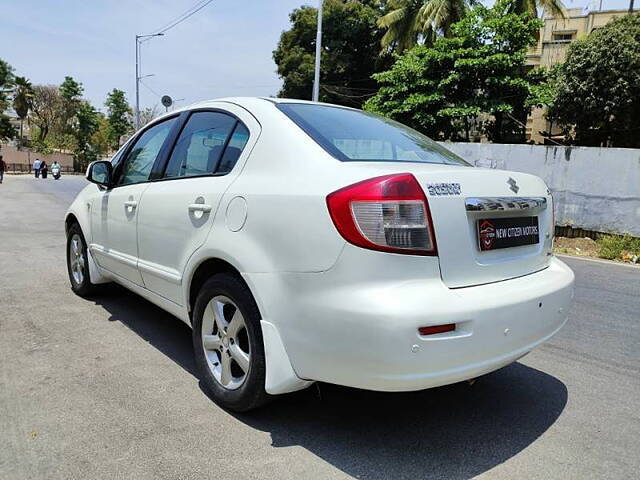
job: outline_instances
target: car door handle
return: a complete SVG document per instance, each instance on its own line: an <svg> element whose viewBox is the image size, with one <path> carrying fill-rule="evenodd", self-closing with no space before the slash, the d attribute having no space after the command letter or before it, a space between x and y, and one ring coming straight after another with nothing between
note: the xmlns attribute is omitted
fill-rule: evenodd
<svg viewBox="0 0 640 480"><path fill-rule="evenodd" d="M213 208L209 205L205 204L194 203L196 204L190 204L188 207L189 212L196 212L196 211L205 213L209 213L212 209Z"/></svg>
<svg viewBox="0 0 640 480"><path fill-rule="evenodd" d="M137 201L129 200L131 201L126 201L124 202L124 206L127 208L135 209L137 206Z"/></svg>

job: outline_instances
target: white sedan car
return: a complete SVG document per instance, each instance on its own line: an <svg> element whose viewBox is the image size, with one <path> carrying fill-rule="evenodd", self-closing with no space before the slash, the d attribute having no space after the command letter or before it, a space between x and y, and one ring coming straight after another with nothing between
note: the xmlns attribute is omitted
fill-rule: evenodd
<svg viewBox="0 0 640 480"><path fill-rule="evenodd" d="M565 323L575 281L572 271L552 254L554 222L551 194L542 180L530 174L475 168L421 134L401 124L357 110L332 105L282 99L232 98L201 103L156 119L133 136L110 161L94 162L87 171L88 185L73 202L66 217L68 271L73 291L82 296L91 295L102 283L115 281L192 325L194 355L202 379L214 398L224 407L242 412L256 407L275 395L298 390L318 381L380 391L406 391L423 389L474 378L515 361L556 333Z"/></svg>

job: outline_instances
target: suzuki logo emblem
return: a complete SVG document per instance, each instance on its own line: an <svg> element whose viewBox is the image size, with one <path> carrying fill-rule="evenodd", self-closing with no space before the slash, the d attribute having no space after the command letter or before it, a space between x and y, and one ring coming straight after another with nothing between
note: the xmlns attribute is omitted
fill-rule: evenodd
<svg viewBox="0 0 640 480"><path fill-rule="evenodd" d="M510 188L514 193L518 193L519 189L516 180L511 177L510 176L507 182L510 186Z"/></svg>

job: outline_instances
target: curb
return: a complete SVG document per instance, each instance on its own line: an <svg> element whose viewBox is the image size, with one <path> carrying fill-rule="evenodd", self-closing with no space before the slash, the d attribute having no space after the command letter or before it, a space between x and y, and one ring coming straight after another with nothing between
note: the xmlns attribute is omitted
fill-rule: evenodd
<svg viewBox="0 0 640 480"><path fill-rule="evenodd" d="M555 254L555 256L563 258L574 259L582 260L591 262L612 265L619 266L623 267L640 269L640 264L634 264L619 262L603 259L598 259L589 257L577 256L562 254Z"/></svg>

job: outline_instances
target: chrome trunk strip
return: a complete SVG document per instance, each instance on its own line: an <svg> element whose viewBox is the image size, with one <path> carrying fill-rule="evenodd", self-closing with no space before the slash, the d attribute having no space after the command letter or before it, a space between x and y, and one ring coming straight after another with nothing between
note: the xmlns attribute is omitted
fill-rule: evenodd
<svg viewBox="0 0 640 480"><path fill-rule="evenodd" d="M543 197L471 197L465 199L465 207L467 211L477 212L492 211L523 212L521 211L540 209L546 208L547 199Z"/></svg>

